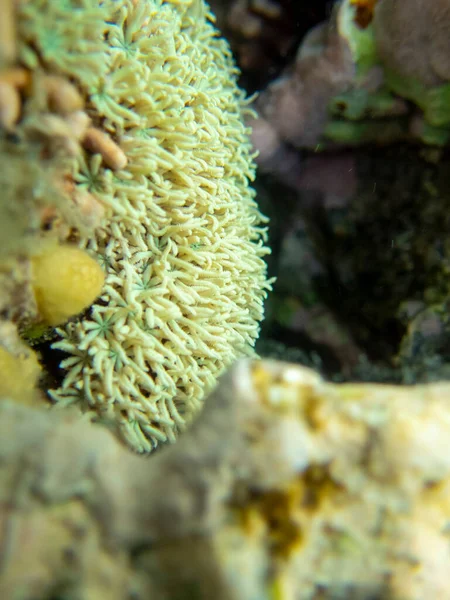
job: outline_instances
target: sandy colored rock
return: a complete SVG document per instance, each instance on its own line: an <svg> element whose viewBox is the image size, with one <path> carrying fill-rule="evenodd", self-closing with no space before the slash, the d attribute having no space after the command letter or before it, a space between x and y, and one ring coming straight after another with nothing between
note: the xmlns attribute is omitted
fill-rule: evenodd
<svg viewBox="0 0 450 600"><path fill-rule="evenodd" d="M314 371L284 363L243 361L222 379L196 423L176 443L147 459L127 453L108 432L67 411L38 411L4 400L0 410L1 598L40 600L57 589L81 598L154 598L171 600L189 595L199 599L247 600L251 598L315 599L388 597L394 599L450 598L448 540L450 476L450 384L409 387L325 383Z"/></svg>

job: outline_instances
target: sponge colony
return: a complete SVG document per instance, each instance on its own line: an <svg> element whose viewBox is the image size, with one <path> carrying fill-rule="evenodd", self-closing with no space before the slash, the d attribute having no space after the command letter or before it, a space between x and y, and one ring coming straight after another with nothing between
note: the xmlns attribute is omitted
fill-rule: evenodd
<svg viewBox="0 0 450 600"><path fill-rule="evenodd" d="M96 297L100 294L104 281L104 274L100 266L84 250L66 245L68 246L56 246L32 258L32 272L33 288L40 316L50 325L54 326L66 322L69 318L78 314L92 304Z"/></svg>

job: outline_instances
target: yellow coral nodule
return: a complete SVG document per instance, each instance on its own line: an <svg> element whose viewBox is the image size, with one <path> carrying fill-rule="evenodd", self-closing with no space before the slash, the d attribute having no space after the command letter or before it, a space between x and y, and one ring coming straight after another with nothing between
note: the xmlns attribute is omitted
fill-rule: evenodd
<svg viewBox="0 0 450 600"><path fill-rule="evenodd" d="M83 250L73 246L56 246L32 258L32 274L33 288L39 313L47 323L54 326L66 322L69 318L78 314L93 303L96 297L100 294L105 278L103 271L96 261Z"/></svg>

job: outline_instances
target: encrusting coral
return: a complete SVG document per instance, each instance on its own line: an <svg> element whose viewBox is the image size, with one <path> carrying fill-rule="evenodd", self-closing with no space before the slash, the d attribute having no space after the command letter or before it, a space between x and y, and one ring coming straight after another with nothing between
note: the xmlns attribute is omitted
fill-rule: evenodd
<svg viewBox="0 0 450 600"><path fill-rule="evenodd" d="M94 237L81 235L80 244L101 262L107 276L102 295L87 316L58 330L61 339L53 347L70 355L60 364L68 373L59 388L51 392L54 400L63 404L79 403L118 429L122 437L137 451L150 451L158 442L171 441L200 406L204 393L213 386L218 375L238 356L251 354L263 314L263 300L271 284L266 279L264 218L259 212L249 183L254 177L253 153L242 118L247 110L244 94L236 87L236 70L228 47L212 25L213 18L202 0L92 2L36 0L17 4L19 50L22 64L32 71L44 70L47 75L63 77L74 84L85 101L84 112L90 118L89 128L79 136L85 149L75 159L74 180L77 191L88 190L106 206L106 217Z"/></svg>

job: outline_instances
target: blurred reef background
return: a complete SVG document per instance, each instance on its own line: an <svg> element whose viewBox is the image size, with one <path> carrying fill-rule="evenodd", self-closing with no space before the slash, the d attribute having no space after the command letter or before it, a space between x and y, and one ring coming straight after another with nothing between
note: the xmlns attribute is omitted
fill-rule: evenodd
<svg viewBox="0 0 450 600"><path fill-rule="evenodd" d="M416 0L402 3L386 0L350 0L339 3L239 0L232 2L214 1L219 26L229 38L242 72L241 83L250 92L259 91L255 104L261 118L254 125L253 140L259 153L258 198L263 211L270 216L271 272L278 280L266 307L267 315L258 345L259 353L314 366L330 378L370 381L411 382L448 378L448 317L449 222L448 141L450 118L448 57L450 44L447 2L435 2L431 8Z"/></svg>

